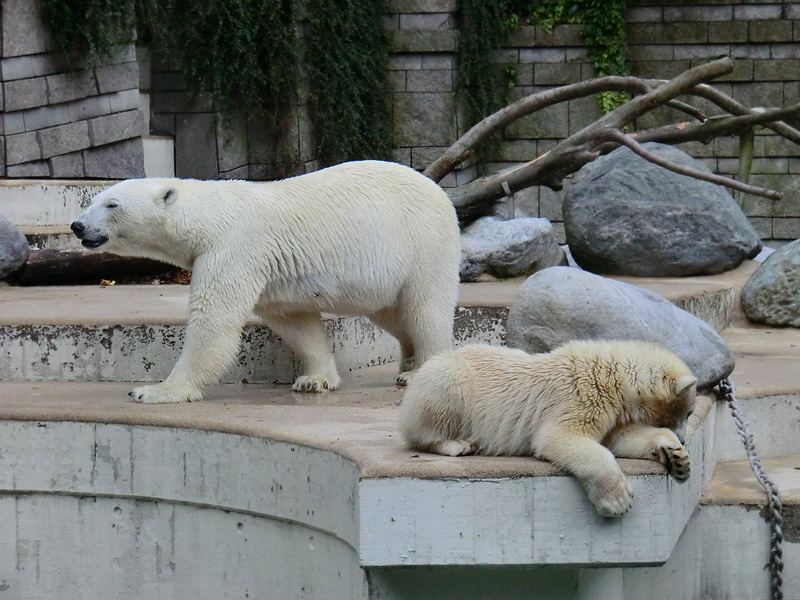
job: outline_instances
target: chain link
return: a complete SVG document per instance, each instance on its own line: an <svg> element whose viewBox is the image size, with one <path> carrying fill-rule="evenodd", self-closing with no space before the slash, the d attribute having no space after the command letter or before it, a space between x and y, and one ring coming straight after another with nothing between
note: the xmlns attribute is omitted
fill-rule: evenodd
<svg viewBox="0 0 800 600"><path fill-rule="evenodd" d="M777 486L770 480L762 466L755 449L752 435L738 405L735 395L735 387L729 377L719 382L719 390L726 401L735 420L737 431L744 444L745 450L753 472L761 486L766 490L768 502L768 513L767 517L770 529L770 553L768 565L771 579L770 584L772 600L783 600L782 586L783 580L782 574L783 564L781 544L783 540L783 527L782 506Z"/></svg>

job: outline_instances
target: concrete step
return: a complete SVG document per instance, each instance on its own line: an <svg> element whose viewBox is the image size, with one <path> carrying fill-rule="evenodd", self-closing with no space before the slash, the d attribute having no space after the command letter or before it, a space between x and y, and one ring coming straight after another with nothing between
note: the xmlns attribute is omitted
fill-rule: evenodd
<svg viewBox="0 0 800 600"><path fill-rule="evenodd" d="M167 376L181 349L188 301L188 286L141 286L74 286L31 288L0 287L0 340L0 379L14 380L159 381ZM460 287L454 333L457 343L503 343L505 338L505 319L514 294L525 278L498 282L465 284ZM223 382L288 383L296 377L299 366L292 354L270 330L254 320L245 329L242 347L234 365L223 378ZM332 348L342 371L374 365L397 359L397 343L393 338L363 318L331 316L326 320ZM728 322L733 311L734 282L730 277L675 279L672 286L656 283L667 298L703 314L719 327Z"/></svg>
<svg viewBox="0 0 800 600"><path fill-rule="evenodd" d="M0 287L0 372L0 380L62 381L161 381L170 373L182 347L189 287L179 285L151 285L123 286L69 286L38 288ZM299 363L287 346L268 328L254 320L245 327L241 349L235 362L222 379L226 383L291 383L299 373ZM331 346L341 372L381 364L398 359L398 344L394 338L364 318L328 316L326 322ZM456 334L460 342L502 343L504 332L502 324L507 309L488 307L460 307L456 320Z"/></svg>
<svg viewBox="0 0 800 600"><path fill-rule="evenodd" d="M80 241L72 232L68 225L22 225L17 227L26 237L28 242L32 249L78 250L82 248Z"/></svg>
<svg viewBox="0 0 800 600"><path fill-rule="evenodd" d="M390 383L394 369L390 365L348 373L341 391L330 394L296 394L286 386L254 385L222 385L212 389L203 402L178 405L138 405L125 396L130 384L94 382L0 382L0 436L15 441L0 454L0 498L10 495L36 496L43 505L52 497L100 496L128 504L132 500L195 505L299 523L343 540L357 551L360 566L558 564L562 565L649 564L666 560L697 504L712 463L704 445L714 434L710 399L701 402L687 446L693 462L691 479L678 485L658 462L639 460L619 461L635 491L634 508L620 521L600 518L575 480L547 463L524 457L444 457L410 451L399 438L395 419L403 391ZM62 456L71 457L65 472Z"/></svg>
<svg viewBox="0 0 800 600"><path fill-rule="evenodd" d="M713 476L705 488L700 504L717 506L732 505L758 507L762 508L767 505L766 492L758 482L752 471L748 460L720 462L716 465ZM789 510L787 528L790 538L794 538L794 543L800 542L800 491L800 453L766 458L761 457L761 463L771 481L776 484L783 505L787 507L796 507Z"/></svg>

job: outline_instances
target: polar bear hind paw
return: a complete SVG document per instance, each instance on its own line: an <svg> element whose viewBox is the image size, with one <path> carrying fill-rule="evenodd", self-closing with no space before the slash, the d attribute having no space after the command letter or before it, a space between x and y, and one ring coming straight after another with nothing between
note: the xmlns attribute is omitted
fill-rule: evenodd
<svg viewBox="0 0 800 600"><path fill-rule="evenodd" d="M395 381L398 386L407 386L411 380L414 374L414 371L403 371L396 377Z"/></svg>
<svg viewBox="0 0 800 600"><path fill-rule="evenodd" d="M455 440L448 440L435 444L431 449L433 453L453 457L475 454L477 452L478 448L477 444L461 439L457 439Z"/></svg>
<svg viewBox="0 0 800 600"><path fill-rule="evenodd" d="M660 460L665 466L670 474L677 480L682 481L688 479L691 470L689 454L681 444L666 444L659 447Z"/></svg>
<svg viewBox="0 0 800 600"><path fill-rule="evenodd" d="M133 398L134 402L149 404L170 404L195 401L201 398L200 394L190 392L181 394L177 393L173 390L166 389L161 385L149 385L135 388L130 391L128 395Z"/></svg>
<svg viewBox="0 0 800 600"><path fill-rule="evenodd" d="M619 480L612 482L606 482L602 484L595 484L588 486L587 490L591 501L600 515L604 517L620 517L629 511L632 506L633 498L633 492L630 483L623 475Z"/></svg>
<svg viewBox="0 0 800 600"><path fill-rule="evenodd" d="M338 388L341 382L341 378L335 373L328 373L319 375L301 376L296 379L292 387L292 391L309 393L333 391Z"/></svg>

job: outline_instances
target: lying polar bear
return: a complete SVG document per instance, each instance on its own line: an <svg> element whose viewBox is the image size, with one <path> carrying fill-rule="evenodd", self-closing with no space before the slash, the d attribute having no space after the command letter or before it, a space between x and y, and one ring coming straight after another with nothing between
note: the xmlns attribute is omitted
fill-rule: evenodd
<svg viewBox="0 0 800 600"><path fill-rule="evenodd" d="M678 481L689 477L689 457L674 429L682 436L695 402L696 380L687 366L666 348L650 343L631 341L593 342L572 342L549 353L531 355L519 350L477 344L431 358L416 374L406 390L400 409L400 427L407 444L417 449L450 456L478 453L493 455L534 455L551 461L575 476L587 491L589 498L601 515L610 517L623 515L632 506L632 490L614 457L660 460Z"/></svg>
<svg viewBox="0 0 800 600"><path fill-rule="evenodd" d="M409 168L389 162L365 161L347 163L282 181L265 182L140 179L121 182L99 193L71 226L85 247L164 261L192 271L188 321L183 352L164 383L134 388L130 395L143 403L174 403L201 399L204 388L216 382L239 350L241 329L253 311L301 357L304 370L291 389L315 393L338 388L340 381L320 312L366 316L400 340L402 358L398 383L405 383L411 370L435 354L452 349L452 333L460 256L459 230L455 211L445 192L431 180Z"/></svg>

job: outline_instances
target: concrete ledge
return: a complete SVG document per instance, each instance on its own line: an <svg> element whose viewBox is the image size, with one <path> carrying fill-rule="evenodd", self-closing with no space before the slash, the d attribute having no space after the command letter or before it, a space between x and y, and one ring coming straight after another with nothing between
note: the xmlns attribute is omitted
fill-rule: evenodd
<svg viewBox="0 0 800 600"><path fill-rule="evenodd" d="M219 386L205 402L172 406L142 406L126 400L127 385L104 383L0 383L0 428L13 443L0 459L0 493L119 497L197 505L270 517L325 531L357 548L361 566L460 564L651 564L665 561L698 501L713 455L708 448L715 414L710 399L702 400L689 446L694 472L686 484L675 484L656 461L620 460L636 491L635 508L621 520L600 519L576 482L547 463L528 458L476 457L454 458L419 454L406 449L398 437L395 421L401 391L382 382L390 368L383 367L350 374L342 393L318 395L295 394L280 386ZM64 455L72 457L68 466L59 461Z"/></svg>
<svg viewBox="0 0 800 600"><path fill-rule="evenodd" d="M69 225L90 202L93 196L114 183L114 181L85 180L43 180L8 179L0 181L0 204L3 208L3 214L13 225Z"/></svg>

